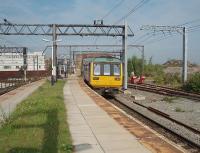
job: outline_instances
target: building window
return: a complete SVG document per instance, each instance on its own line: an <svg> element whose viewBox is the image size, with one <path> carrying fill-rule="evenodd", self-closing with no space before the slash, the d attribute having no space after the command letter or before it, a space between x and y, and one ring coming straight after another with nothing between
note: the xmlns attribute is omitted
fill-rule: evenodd
<svg viewBox="0 0 200 153"><path fill-rule="evenodd" d="M11 69L11 66L4 66L4 69Z"/></svg>
<svg viewBox="0 0 200 153"><path fill-rule="evenodd" d="M41 66L39 64L39 69L41 69Z"/></svg>
<svg viewBox="0 0 200 153"><path fill-rule="evenodd" d="M20 69L20 66L16 66L16 69Z"/></svg>

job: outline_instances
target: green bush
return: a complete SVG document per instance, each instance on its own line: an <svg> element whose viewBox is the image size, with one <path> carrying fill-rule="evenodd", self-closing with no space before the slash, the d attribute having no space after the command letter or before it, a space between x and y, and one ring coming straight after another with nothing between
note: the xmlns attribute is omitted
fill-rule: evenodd
<svg viewBox="0 0 200 153"><path fill-rule="evenodd" d="M168 73L164 75L164 84L172 85L173 86L177 86L181 84L181 79L179 74L178 73L170 74L172 73Z"/></svg>
<svg viewBox="0 0 200 153"><path fill-rule="evenodd" d="M153 78L153 79L156 84L164 85L168 84L167 85L177 86L176 87L180 85L181 82L180 77L178 73L172 74L165 74L164 71L164 66L162 65L156 64L152 64L152 57L151 57L148 64L145 60L144 63L144 70L143 74L147 77L149 77ZM134 56L128 59L128 74L130 77L131 72L134 72L136 76L140 76L142 73L142 59L138 58L135 56Z"/></svg>
<svg viewBox="0 0 200 153"><path fill-rule="evenodd" d="M164 74L163 68L162 65L157 64L153 65L154 64L147 64L149 65L145 65L144 70L144 72L145 76L150 77L157 77L159 74L159 76L163 76Z"/></svg>
<svg viewBox="0 0 200 153"><path fill-rule="evenodd" d="M200 72L196 72L198 73L193 74L186 83L183 87L186 91L200 92Z"/></svg>
<svg viewBox="0 0 200 153"><path fill-rule="evenodd" d="M154 83L161 85L165 84L164 83L164 77L162 75L158 75L153 77L154 81Z"/></svg>
<svg viewBox="0 0 200 153"><path fill-rule="evenodd" d="M159 75L164 75L163 66L158 64L152 64L151 60L152 60L151 58L149 63L146 63L146 61L144 61L144 72L143 72L145 76L149 77L153 77ZM142 73L142 59L140 58L135 57L137 56L132 56L132 57L128 59L128 73L129 77L132 71L133 73L134 71L135 75L140 76Z"/></svg>
<svg viewBox="0 0 200 153"><path fill-rule="evenodd" d="M130 76L132 71L133 73L134 71L135 75L140 76L142 73L142 59L137 58L136 56L132 56L132 57L128 59L128 76Z"/></svg>

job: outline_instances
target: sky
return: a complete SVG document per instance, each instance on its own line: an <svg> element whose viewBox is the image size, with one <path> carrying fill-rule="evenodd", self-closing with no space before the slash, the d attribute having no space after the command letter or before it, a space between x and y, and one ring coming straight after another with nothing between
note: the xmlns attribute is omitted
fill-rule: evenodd
<svg viewBox="0 0 200 153"><path fill-rule="evenodd" d="M148 60L151 56L154 63L163 63L170 59L182 59L182 34L176 32L175 34L168 32L156 32L152 34L150 31L140 29L142 25L161 25L174 26L183 24L189 22L185 26L190 27L200 25L200 0L149 0L141 7L125 19L135 35L134 37L128 38L128 44L135 44L144 45L145 51L145 58ZM53 24L51 23L74 24L93 24L93 20L101 19L106 14L115 6L119 3L121 4L113 10L104 20L104 24L113 24L126 14L142 0L123 0L43 0L0 0L0 23L5 18L13 23L46 23ZM29 48L29 51L40 51L44 50L45 46L51 44L42 41L43 38L52 39L51 37L37 36L8 36L0 35L0 45L13 46L25 46ZM114 37L100 37L96 38L94 37L66 36L61 38L63 41L58 44L121 44L121 39ZM187 33L188 60L194 63L200 64L200 52L199 48L200 34L200 26L193 32ZM129 48L128 53L129 57L134 55L141 56L141 51L137 48ZM59 49L59 54L63 53L67 54L69 52L65 49ZM76 48L76 50L86 50L86 48ZM46 54L50 54L50 49L48 49ZM125 22L123 21L117 24L122 24ZM88 50L92 50L94 48L87 48ZM196 21L194 22L190 22L188 21Z"/></svg>

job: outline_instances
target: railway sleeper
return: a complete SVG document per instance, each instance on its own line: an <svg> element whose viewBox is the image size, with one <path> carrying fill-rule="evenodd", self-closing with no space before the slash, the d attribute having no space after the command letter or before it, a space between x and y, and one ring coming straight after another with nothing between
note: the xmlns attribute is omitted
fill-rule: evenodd
<svg viewBox="0 0 200 153"><path fill-rule="evenodd" d="M131 101L124 98L116 94L115 99L120 102L124 105L136 112L147 118L152 121L165 128L166 129L167 129L179 136L183 138L189 142L199 147L200 147L200 135L197 133L192 131L186 127L185 127L182 125L177 124L175 121L172 121L156 113L151 113L153 112L149 110L144 107L142 107L136 104Z"/></svg>

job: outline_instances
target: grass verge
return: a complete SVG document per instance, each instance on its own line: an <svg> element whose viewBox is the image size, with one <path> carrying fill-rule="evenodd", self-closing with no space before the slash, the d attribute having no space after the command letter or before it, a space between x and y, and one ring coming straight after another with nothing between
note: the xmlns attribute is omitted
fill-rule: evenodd
<svg viewBox="0 0 200 153"><path fill-rule="evenodd" d="M68 127L66 120L66 116L64 103L63 92L64 81L58 81L53 88L48 80L43 86L39 87L40 88L20 104L18 105L16 109L11 115L8 122L3 125L0 129L0 153L72 153L72 144L70 135Z"/></svg>

